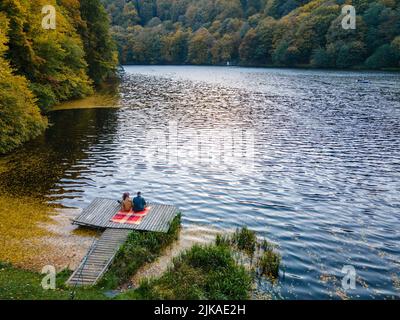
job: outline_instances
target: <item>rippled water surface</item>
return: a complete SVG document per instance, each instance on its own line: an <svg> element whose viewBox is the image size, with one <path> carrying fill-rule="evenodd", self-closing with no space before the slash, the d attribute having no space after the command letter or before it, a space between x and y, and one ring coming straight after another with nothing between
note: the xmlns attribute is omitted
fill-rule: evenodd
<svg viewBox="0 0 400 320"><path fill-rule="evenodd" d="M260 284L264 290L272 290L276 298L400 298L400 75L392 73L339 72L211 67L127 67L121 86L120 108L110 108L55 111L51 116L52 125L45 134L16 153L0 159L2 164L16 169L0 172L2 188L9 192L21 192L48 199L69 207L83 207L96 197L119 197L122 192L141 190L146 198L152 201L176 204L182 209L184 225L227 230L246 225L277 244L283 257L282 277L278 285ZM346 265L353 265L357 274L356 289L345 291L342 287L342 268Z"/></svg>

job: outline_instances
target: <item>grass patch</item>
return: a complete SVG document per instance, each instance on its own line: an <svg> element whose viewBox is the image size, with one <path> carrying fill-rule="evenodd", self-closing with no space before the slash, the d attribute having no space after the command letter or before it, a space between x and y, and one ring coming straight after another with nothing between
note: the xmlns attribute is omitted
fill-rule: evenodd
<svg viewBox="0 0 400 320"><path fill-rule="evenodd" d="M71 288L67 288L64 284L71 272L69 271L63 271L57 274L56 289L54 290L44 290L41 285L41 281L45 275L35 272L29 271L14 267L7 263L0 263L0 300L67 300L71 298ZM106 299L106 296L99 290L95 288L77 288L75 296L75 299L86 300L101 300Z"/></svg>
<svg viewBox="0 0 400 320"><path fill-rule="evenodd" d="M279 277L279 270L281 259L280 254L274 251L274 246L265 240L259 242L254 231L243 228L230 235L218 235L214 244L205 246L196 245L182 253L174 259L172 265L161 277L154 279L145 279L136 290L129 290L117 297L121 299L168 299L173 300L202 299L232 299L237 300L249 298L256 278L266 277L273 282Z"/></svg>
<svg viewBox="0 0 400 320"><path fill-rule="evenodd" d="M248 299L252 284L252 278L242 265L237 264L229 247L214 244L207 246L202 246L196 245L173 260L173 264L164 275L157 279L143 281L138 289L128 291L117 298L122 299L197 299Z"/></svg>
<svg viewBox="0 0 400 320"><path fill-rule="evenodd" d="M142 232L134 231L129 235L127 240L119 250L110 268L99 283L98 286L109 289L114 288L121 284L128 281L144 264L152 262L157 258L164 249L178 239L181 222L181 214L179 214L172 220L168 233Z"/></svg>

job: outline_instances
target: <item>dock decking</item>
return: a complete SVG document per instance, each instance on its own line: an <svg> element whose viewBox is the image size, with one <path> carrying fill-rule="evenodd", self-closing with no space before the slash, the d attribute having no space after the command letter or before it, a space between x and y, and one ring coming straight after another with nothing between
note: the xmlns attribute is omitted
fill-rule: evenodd
<svg viewBox="0 0 400 320"><path fill-rule="evenodd" d="M160 232L167 232L169 228L170 223L178 212L178 208L172 205L156 204L148 204L152 207L147 215L143 218L141 223L137 225L116 223L109 220L120 210L120 205L116 200L100 198L96 198L88 207L84 209L80 215L73 220L73 224L104 229L112 228L117 229L125 229L149 231Z"/></svg>
<svg viewBox="0 0 400 320"><path fill-rule="evenodd" d="M78 215L72 222L73 224L100 229L105 229L100 238L95 241L78 267L67 281L67 285L93 285L97 283L108 269L120 247L126 240L129 234L133 230L137 230L159 232L168 232L171 222L178 213L178 209L174 206L161 204L149 204L151 210L144 216L139 224L127 224L112 222L111 219L120 209L120 205L116 200L100 198L96 198L93 202Z"/></svg>
<svg viewBox="0 0 400 320"><path fill-rule="evenodd" d="M83 286L96 284L97 282L107 270L119 248L126 240L130 232L128 229L106 229L98 240L93 245L78 267L67 281L67 285L76 285Z"/></svg>

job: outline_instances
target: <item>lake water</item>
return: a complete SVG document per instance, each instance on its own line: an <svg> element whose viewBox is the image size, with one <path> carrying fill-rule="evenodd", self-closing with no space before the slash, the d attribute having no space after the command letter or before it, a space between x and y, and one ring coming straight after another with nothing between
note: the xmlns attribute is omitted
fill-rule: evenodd
<svg viewBox="0 0 400 320"><path fill-rule="evenodd" d="M21 192L69 207L83 207L96 197L119 197L123 191L141 191L148 200L178 205L182 211L184 226L226 230L247 226L278 245L283 258L281 279L278 284L260 283L262 290L271 291L276 298L312 299L337 298L400 298L400 75L396 73L316 71L222 67L126 66L121 88L120 108L107 108L55 111L49 116L52 124L45 134L13 154L0 160L13 170L0 171L1 189L10 192ZM343 266L353 266L356 272L356 288L347 290L342 287Z"/></svg>

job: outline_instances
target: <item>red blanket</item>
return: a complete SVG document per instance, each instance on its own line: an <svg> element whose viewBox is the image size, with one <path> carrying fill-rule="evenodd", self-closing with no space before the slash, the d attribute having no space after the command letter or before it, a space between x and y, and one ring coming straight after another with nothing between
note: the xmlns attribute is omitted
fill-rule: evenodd
<svg viewBox="0 0 400 320"><path fill-rule="evenodd" d="M119 212L111 218L111 221L114 222L124 224L124 223L129 224L140 224L143 217L147 215L151 208L149 207L148 207L144 210L139 212L135 212L131 211L127 212L121 211Z"/></svg>

